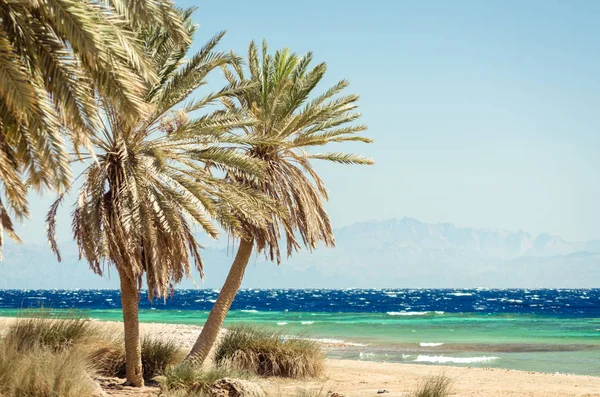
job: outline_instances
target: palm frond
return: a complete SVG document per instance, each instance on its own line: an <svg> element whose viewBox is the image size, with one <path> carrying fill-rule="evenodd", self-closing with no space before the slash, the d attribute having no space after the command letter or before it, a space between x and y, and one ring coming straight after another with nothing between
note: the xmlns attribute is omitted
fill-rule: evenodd
<svg viewBox="0 0 600 397"><path fill-rule="evenodd" d="M368 128L363 124L351 124L361 116L353 110L357 108L358 95L339 95L349 84L347 80L342 80L322 94L314 96L313 92L326 73L326 64L322 63L311 68L312 52L300 57L288 49L276 51L274 55L269 54L267 44L263 41L261 55L254 41L250 44L248 52L248 74L245 74L241 62L237 61L224 71L225 76L230 84L244 84L248 87L234 95L221 98L227 111L242 114L253 122L235 131L249 141L240 145L250 157L262 160L266 165L262 179L250 178L244 174L229 172L227 177L234 183L254 189L278 203L286 211L274 212L267 224L263 225L252 224L250 217L242 211L238 215L245 225L246 233L252 236L258 249L264 252L267 258L281 262L280 241L285 238L287 256L300 249L302 245L311 250L316 248L320 242L327 246L333 246L335 242L329 217L325 209L324 202L328 197L324 183L312 167L310 160L324 160L345 164L374 164L371 159L357 155L338 152L315 154L305 152L311 148L338 142L372 142L369 138L357 135Z"/></svg>
<svg viewBox="0 0 600 397"><path fill-rule="evenodd" d="M42 189L47 187L60 193L68 186L70 177L66 137L77 154L83 148L91 152L94 139L93 134L101 129L103 121L99 113L98 101L105 101L118 110L120 121L132 123L146 116L149 109L141 96L147 82L156 82L156 72L146 60L135 32L147 24L164 27L172 33L173 40L189 43L190 38L179 13L169 0L117 0L108 2L69 0L20 1L0 0L0 132L3 147L0 154L0 173L10 211L18 218L28 215L26 188ZM5 225L4 230L13 230Z"/></svg>
<svg viewBox="0 0 600 397"><path fill-rule="evenodd" d="M208 74L236 57L214 50L223 34L219 33L187 61L184 56L190 48L190 42L177 40L168 27L157 28L151 27L140 32L141 53L154 56L149 62L155 69L157 80L144 80L142 96L154 110L145 117L125 121L122 105L127 97L117 104L100 96L101 126L92 139L97 160L90 163L81 176L83 180L72 217L72 229L81 257L85 258L94 272L103 275L108 266L115 266L120 276L140 287L145 275L149 298L169 296L174 285L184 277L190 277L194 268L203 274L203 264L194 229L198 229L212 237L217 237L222 228L235 236L243 236L242 220L237 213L247 213L248 223L256 227L264 227L273 215L284 216L277 204L255 189L232 184L229 179L216 177L213 173L239 175L248 180L260 181L265 167L262 160L250 156L241 148L254 142L251 137L241 137L231 133L233 129L245 127L252 122L237 110L206 112L200 115L190 115L224 97L233 97L249 89L247 83L231 84L181 108L175 106L188 99L194 90L203 85ZM56 212L62 197L51 208L47 218L49 238L53 251L61 258L54 237ZM180 11L179 15L189 35L195 28L189 22L189 11ZM124 9L128 4L114 2L116 9Z"/></svg>

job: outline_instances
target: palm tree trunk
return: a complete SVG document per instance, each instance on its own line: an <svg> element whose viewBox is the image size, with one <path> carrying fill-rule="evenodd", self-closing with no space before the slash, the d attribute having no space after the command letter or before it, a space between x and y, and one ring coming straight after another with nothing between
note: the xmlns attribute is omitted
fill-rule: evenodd
<svg viewBox="0 0 600 397"><path fill-rule="evenodd" d="M126 359L126 376L127 380L132 386L139 387L144 386L141 356L141 347L139 333L138 304L139 304L139 292L134 282L129 279L126 274L119 272L121 289L121 297L124 325L124 336Z"/></svg>
<svg viewBox="0 0 600 397"><path fill-rule="evenodd" d="M241 240L237 253L225 282L202 330L200 335L184 362L192 362L196 365L201 366L204 362L218 337L226 316L239 289L253 248L253 238Z"/></svg>

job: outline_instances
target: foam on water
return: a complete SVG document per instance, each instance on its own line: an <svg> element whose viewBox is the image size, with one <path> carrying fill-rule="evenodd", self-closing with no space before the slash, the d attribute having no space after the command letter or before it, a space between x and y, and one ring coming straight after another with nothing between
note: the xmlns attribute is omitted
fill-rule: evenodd
<svg viewBox="0 0 600 397"><path fill-rule="evenodd" d="M477 363L494 361L499 359L499 357L489 357L485 356L481 357L460 357L438 356L418 355L414 361L417 362L442 363L453 363L458 364Z"/></svg>
<svg viewBox="0 0 600 397"><path fill-rule="evenodd" d="M445 343L439 343L425 342L421 342L420 341L419 346L424 347L436 347L441 346Z"/></svg>
<svg viewBox="0 0 600 397"><path fill-rule="evenodd" d="M429 312L387 312L388 315L395 316L416 316L425 315L429 314Z"/></svg>

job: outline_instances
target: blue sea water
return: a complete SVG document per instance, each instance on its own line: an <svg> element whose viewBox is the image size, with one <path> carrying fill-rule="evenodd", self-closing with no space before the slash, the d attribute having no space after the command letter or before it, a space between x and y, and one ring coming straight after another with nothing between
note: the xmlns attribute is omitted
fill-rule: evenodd
<svg viewBox="0 0 600 397"><path fill-rule="evenodd" d="M344 346L327 350L330 357L395 362L496 367L539 371L600 375L600 289L528 289L422 289L400 290L357 289L335 290L252 290L240 290L226 324L239 323L252 323L278 328L291 335L299 334L332 342L346 342ZM117 320L121 319L119 291L110 290L2 290L0 294L0 315L13 316L21 309L42 307L59 312L74 308L97 320ZM218 294L218 290L177 290L170 299L150 302L143 295L140 305L140 320L145 322L203 324Z"/></svg>

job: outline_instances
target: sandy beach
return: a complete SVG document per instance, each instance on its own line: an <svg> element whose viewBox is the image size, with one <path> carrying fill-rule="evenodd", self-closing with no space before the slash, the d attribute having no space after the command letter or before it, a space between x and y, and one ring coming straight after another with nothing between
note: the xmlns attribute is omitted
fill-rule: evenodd
<svg viewBox="0 0 600 397"><path fill-rule="evenodd" d="M262 379L258 381L269 395L282 396L294 396L298 389L317 390L321 389L349 396L376 396L378 391L384 389L388 391L384 396L406 396L417 387L422 379L432 375L443 374L453 379L454 389L452 396L476 397L501 397L512 396L545 397L573 396L582 397L600 397L600 377L560 374L552 374L502 369L403 364L349 360L335 360L327 359L326 364L326 374L322 379L303 381L280 379ZM147 323L141 323L140 327L143 334L158 338L175 340L185 347L191 347L202 327L190 325ZM158 389L146 388L142 391L129 390L111 391L110 395L120 396L129 395L148 396L157 395ZM0 329L4 329L15 318L0 318ZM118 322L103 322L105 326L119 330L123 325ZM324 343L324 349L331 347Z"/></svg>

